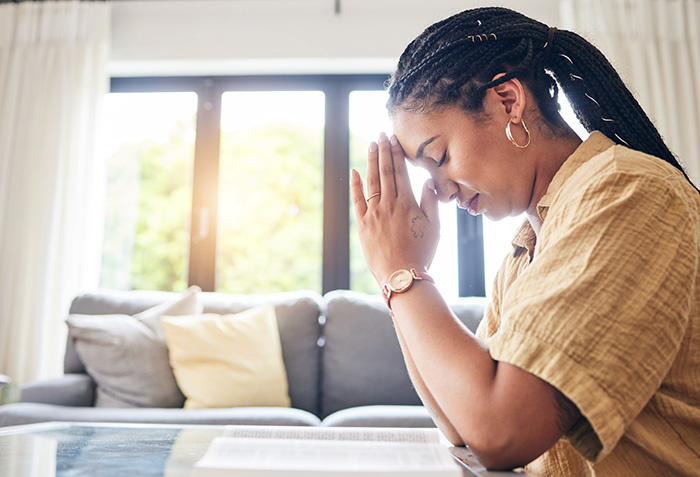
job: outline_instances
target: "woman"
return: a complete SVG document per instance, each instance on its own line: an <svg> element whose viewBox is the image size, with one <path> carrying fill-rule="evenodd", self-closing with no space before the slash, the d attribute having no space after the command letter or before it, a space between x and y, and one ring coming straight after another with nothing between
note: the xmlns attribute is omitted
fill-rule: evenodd
<svg viewBox="0 0 700 477"><path fill-rule="evenodd" d="M602 54L577 34L552 28L504 8L468 10L431 26L407 47L389 84L389 110L396 134L389 140L384 134L369 149L366 193L360 175L353 170L351 186L360 235L367 262L387 300L412 381L439 428L454 445L469 445L489 469L525 466L534 473L556 475L683 475L700 473L700 293L697 281L700 258L700 196L650 121ZM437 202L455 200L460 208L495 219L525 213L528 220L522 225L496 279L492 298L476 337L454 317L427 273L439 238ZM557 82L565 92L582 124L593 134L583 143L558 114ZM419 206L412 195L404 158L430 172Z"/></svg>

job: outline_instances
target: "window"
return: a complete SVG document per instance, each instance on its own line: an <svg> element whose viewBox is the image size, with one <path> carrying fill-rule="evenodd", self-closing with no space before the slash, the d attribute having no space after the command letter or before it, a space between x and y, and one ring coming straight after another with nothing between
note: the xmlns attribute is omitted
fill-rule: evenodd
<svg viewBox="0 0 700 477"><path fill-rule="evenodd" d="M323 154L324 94L319 91L267 91L263 92L227 92L222 95L221 144L219 167L218 231L216 261L216 289L225 292L242 293L277 292L301 288L321 291L323 210Z"/></svg>
<svg viewBox="0 0 700 477"><path fill-rule="evenodd" d="M147 289L180 290L186 288L188 279L189 225L191 210L192 184L197 96L192 92L127 93L109 94L105 103L106 130L109 134L105 146L107 157L107 195L101 279L101 287L120 289Z"/></svg>
<svg viewBox="0 0 700 477"><path fill-rule="evenodd" d="M101 286L120 289L155 289L177 291L195 283L205 290L238 293L265 293L306 288L322 292L346 288L375 294L378 289L367 269L357 237L349 194L349 171L352 166L365 173L367 145L382 130L391 133L385 107L384 75L340 76L280 76L196 78L114 78L106 109L110 132L108 205ZM445 298L484 293L481 219L457 212L455 204L441 204L442 240L431 270ZM424 171L411 167L412 182L418 195L426 177Z"/></svg>

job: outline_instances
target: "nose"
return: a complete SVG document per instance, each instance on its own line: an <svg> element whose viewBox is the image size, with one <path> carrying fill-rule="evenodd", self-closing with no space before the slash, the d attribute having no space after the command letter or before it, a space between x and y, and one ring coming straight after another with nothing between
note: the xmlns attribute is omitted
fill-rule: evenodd
<svg viewBox="0 0 700 477"><path fill-rule="evenodd" d="M459 188L454 182L447 180L440 183L436 181L435 184L439 202L447 203L452 201L456 199L458 194Z"/></svg>

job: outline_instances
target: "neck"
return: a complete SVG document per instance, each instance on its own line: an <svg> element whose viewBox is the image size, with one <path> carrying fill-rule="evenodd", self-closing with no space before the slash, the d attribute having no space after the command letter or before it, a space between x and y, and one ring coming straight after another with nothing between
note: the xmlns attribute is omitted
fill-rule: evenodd
<svg viewBox="0 0 700 477"><path fill-rule="evenodd" d="M553 178L562 165L582 142L573 130L567 127L566 133L560 136L550 137L540 136L544 139L537 142L533 141L530 152L535 165L535 176L530 203L526 211L526 215L534 231L538 236L542 223L537 210L537 206L540 200L546 193Z"/></svg>

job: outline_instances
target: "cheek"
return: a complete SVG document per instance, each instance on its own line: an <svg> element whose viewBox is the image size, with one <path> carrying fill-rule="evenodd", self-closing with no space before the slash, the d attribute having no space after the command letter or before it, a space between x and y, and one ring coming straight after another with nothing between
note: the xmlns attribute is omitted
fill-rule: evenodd
<svg viewBox="0 0 700 477"><path fill-rule="evenodd" d="M484 167L487 160L480 158L474 159L474 156L459 156L461 160L457 158L445 169L449 171L449 176L456 182L465 184L476 187L480 184L484 184L486 182L490 182L489 177L488 169Z"/></svg>

